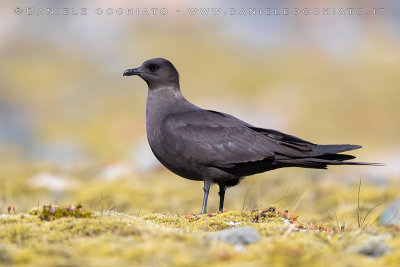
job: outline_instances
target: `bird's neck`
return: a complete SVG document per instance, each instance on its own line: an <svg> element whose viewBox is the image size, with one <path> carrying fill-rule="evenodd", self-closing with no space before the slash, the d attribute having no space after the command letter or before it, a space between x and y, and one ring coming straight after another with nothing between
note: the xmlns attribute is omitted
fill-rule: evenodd
<svg viewBox="0 0 400 267"><path fill-rule="evenodd" d="M148 112L150 107L152 110L157 109L159 109L157 107L173 106L180 102L185 101L185 99L180 90L179 87L175 87L171 86L172 87L165 87L153 89L148 89L147 103L146 107Z"/></svg>
<svg viewBox="0 0 400 267"><path fill-rule="evenodd" d="M147 98L146 111L146 129L148 140L151 146L161 141L162 137L161 129L162 123L168 115L187 110L190 110L194 105L187 101L182 94L179 88L162 88L154 90L149 89Z"/></svg>
<svg viewBox="0 0 400 267"><path fill-rule="evenodd" d="M172 87L166 87L154 89L149 89L148 92L146 108L146 120L148 124L150 121L154 122L162 119L166 116L178 110L182 110L183 107L190 105L190 103L185 99L180 90L179 87Z"/></svg>

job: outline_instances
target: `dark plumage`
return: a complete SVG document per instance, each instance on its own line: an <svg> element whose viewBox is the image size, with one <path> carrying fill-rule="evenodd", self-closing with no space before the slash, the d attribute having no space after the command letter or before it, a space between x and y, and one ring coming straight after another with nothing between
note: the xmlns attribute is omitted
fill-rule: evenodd
<svg viewBox="0 0 400 267"><path fill-rule="evenodd" d="M139 68L126 70L123 76L138 75L148 84L148 95L146 109L146 121L147 137L153 153L162 164L177 175L193 180L204 181L204 194L202 214L206 213L206 209L209 190L212 184L219 184L220 203L219 210L223 211L224 195L227 187L236 185L246 176L284 167L298 167L322 169L326 169L328 165L375 165L371 163L351 162L345 162L356 157L338 153L361 148L357 145L318 145L278 131L256 127L225 113L202 109L192 104L185 99L180 91L179 74L175 68L167 59L157 58L146 61Z"/></svg>

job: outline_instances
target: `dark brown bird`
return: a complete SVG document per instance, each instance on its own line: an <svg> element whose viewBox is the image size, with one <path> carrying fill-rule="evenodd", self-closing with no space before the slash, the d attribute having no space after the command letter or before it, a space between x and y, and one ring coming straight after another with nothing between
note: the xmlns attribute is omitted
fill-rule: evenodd
<svg viewBox="0 0 400 267"><path fill-rule="evenodd" d="M357 145L318 145L275 130L256 127L225 113L199 108L185 99L181 92L179 82L179 74L171 62L162 58L155 58L145 62L138 68L125 70L123 76L138 75L148 84L148 93L146 109L146 125L148 142L156 158L167 168L179 176L192 180L204 181L204 196L201 214L206 213L207 201L211 184L218 184L220 200L219 211L223 210L225 191L228 187L237 185L244 177L255 174L284 167L297 167L321 169L326 169L328 165L378 165L374 163L346 162L355 156L337 153L362 148Z"/></svg>

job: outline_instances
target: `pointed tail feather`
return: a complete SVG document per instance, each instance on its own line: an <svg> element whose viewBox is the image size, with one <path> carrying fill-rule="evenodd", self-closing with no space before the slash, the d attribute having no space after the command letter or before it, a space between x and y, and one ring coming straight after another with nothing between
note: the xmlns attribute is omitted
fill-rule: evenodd
<svg viewBox="0 0 400 267"><path fill-rule="evenodd" d="M291 166L294 167L313 168L320 169L326 169L328 165L359 165L380 166L385 166L385 164L380 163L358 162L351 162L341 161L347 159L330 160L332 159L310 158L298 158L296 159L282 159L278 161L280 164L285 165L289 167ZM335 156L343 156L339 154L338 154ZM356 158L353 156L349 156L352 158ZM344 156L348 156L350 155L342 155Z"/></svg>
<svg viewBox="0 0 400 267"><path fill-rule="evenodd" d="M363 147L358 145L340 144L342 145L316 145L313 149L313 153L314 151L316 155L333 154L339 153L343 152L358 149Z"/></svg>
<svg viewBox="0 0 400 267"><path fill-rule="evenodd" d="M303 156L297 156L293 157L289 155L281 153L275 158L275 162L282 167L300 167L309 168L326 169L328 165L364 165L379 166L383 166L385 165L380 163L358 162L348 162L347 160L355 159L355 156L346 154L338 154L342 152L358 149L362 147L358 145L341 144L339 145L312 145L310 150L304 150ZM290 144L290 148L294 145ZM293 149L297 149L294 146Z"/></svg>

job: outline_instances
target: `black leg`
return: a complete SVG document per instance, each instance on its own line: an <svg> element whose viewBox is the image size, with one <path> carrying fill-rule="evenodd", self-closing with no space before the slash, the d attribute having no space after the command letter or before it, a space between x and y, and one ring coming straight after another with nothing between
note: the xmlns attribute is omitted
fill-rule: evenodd
<svg viewBox="0 0 400 267"><path fill-rule="evenodd" d="M219 193L218 193L220 197L219 211L222 212L223 212L224 198L225 194L226 186L222 184L219 184Z"/></svg>
<svg viewBox="0 0 400 267"><path fill-rule="evenodd" d="M207 204L208 197L211 184L211 182L209 181L204 181L204 189L203 187L204 193L203 204L201 214L206 214Z"/></svg>

